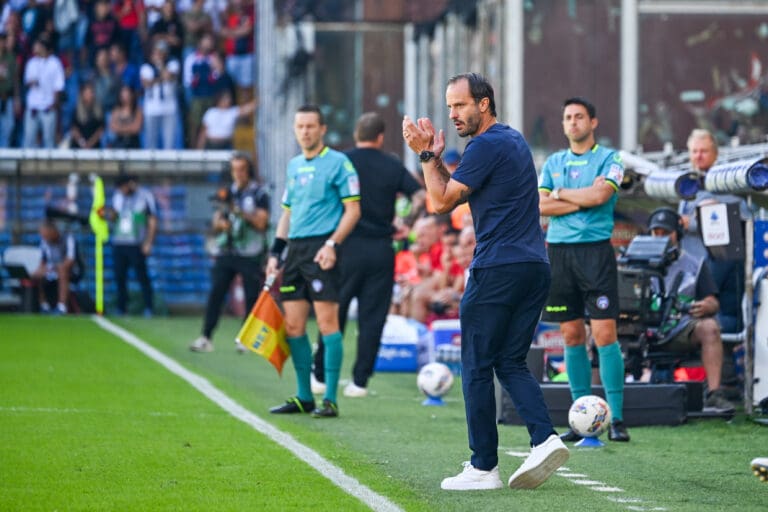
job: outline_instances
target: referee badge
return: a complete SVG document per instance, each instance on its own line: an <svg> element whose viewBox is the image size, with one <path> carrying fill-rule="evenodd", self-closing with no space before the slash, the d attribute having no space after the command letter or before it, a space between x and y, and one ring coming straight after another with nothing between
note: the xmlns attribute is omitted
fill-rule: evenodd
<svg viewBox="0 0 768 512"><path fill-rule="evenodd" d="M597 308L601 310L606 310L609 306L610 301L609 300L607 296L604 295L597 298L596 303Z"/></svg>
<svg viewBox="0 0 768 512"><path fill-rule="evenodd" d="M323 282L319 279L316 279L312 280L311 285L313 289L316 293L318 293L322 291L324 287Z"/></svg>

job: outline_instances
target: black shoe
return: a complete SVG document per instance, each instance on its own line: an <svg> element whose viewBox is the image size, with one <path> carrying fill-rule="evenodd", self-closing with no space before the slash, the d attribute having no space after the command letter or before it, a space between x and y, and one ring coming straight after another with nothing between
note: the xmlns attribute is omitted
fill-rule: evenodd
<svg viewBox="0 0 768 512"><path fill-rule="evenodd" d="M338 417L338 409L337 404L327 399L323 399L322 407L314 409L312 412L312 416L316 418Z"/></svg>
<svg viewBox="0 0 768 512"><path fill-rule="evenodd" d="M609 428L608 436L609 440L613 441L622 442L630 442L630 437L624 424L623 421L613 421Z"/></svg>
<svg viewBox="0 0 768 512"><path fill-rule="evenodd" d="M577 442L583 439L583 438L571 429L568 429L567 431L559 436L562 441L567 442Z"/></svg>
<svg viewBox="0 0 768 512"><path fill-rule="evenodd" d="M304 401L296 397L290 397L284 404L277 406L271 408L269 412L275 414L309 413L315 408L315 404L314 400L308 401Z"/></svg>

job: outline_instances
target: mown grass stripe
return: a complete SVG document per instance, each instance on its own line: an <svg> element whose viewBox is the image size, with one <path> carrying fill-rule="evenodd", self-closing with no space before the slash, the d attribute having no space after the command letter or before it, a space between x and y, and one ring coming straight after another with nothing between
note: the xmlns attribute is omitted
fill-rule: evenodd
<svg viewBox="0 0 768 512"><path fill-rule="evenodd" d="M299 442L290 435L279 430L239 404L213 385L205 378L188 370L174 360L145 342L130 332L116 325L105 318L95 315L91 318L102 328L118 337L187 382L209 399L231 415L252 427L295 455L348 494L355 497L377 512L402 512L402 509L385 497L375 492L322 457L315 451Z"/></svg>

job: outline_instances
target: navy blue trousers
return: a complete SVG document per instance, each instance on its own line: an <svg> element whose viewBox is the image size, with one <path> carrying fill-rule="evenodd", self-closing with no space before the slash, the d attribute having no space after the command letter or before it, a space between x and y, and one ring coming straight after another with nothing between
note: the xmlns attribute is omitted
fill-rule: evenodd
<svg viewBox="0 0 768 512"><path fill-rule="evenodd" d="M489 268L472 269L460 307L461 328L462 380L468 430L469 446L472 451L471 463L476 469L489 470L498 465L498 438L494 384L494 372L503 387L509 394L520 417L524 420L533 445L539 445L555 432L539 385L527 367L526 358L550 287L551 277L549 265L545 263L518 263Z"/></svg>

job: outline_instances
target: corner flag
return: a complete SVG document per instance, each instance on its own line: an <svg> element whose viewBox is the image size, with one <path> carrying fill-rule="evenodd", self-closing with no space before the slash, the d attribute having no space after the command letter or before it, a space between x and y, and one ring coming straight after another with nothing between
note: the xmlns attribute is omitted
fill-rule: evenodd
<svg viewBox="0 0 768 512"><path fill-rule="evenodd" d="M91 179L93 183L93 201L89 218L89 222L92 230L95 236L95 294L96 312L102 315L104 310L103 295L103 244L107 242L109 238L109 229L108 224L104 217L105 201L105 195L103 181L98 175L92 174Z"/></svg>
<svg viewBox="0 0 768 512"><path fill-rule="evenodd" d="M277 370L281 376L284 363L290 355L290 349L287 342L283 315L269 292L272 279L267 283L240 330L236 338L239 343L268 360Z"/></svg>

